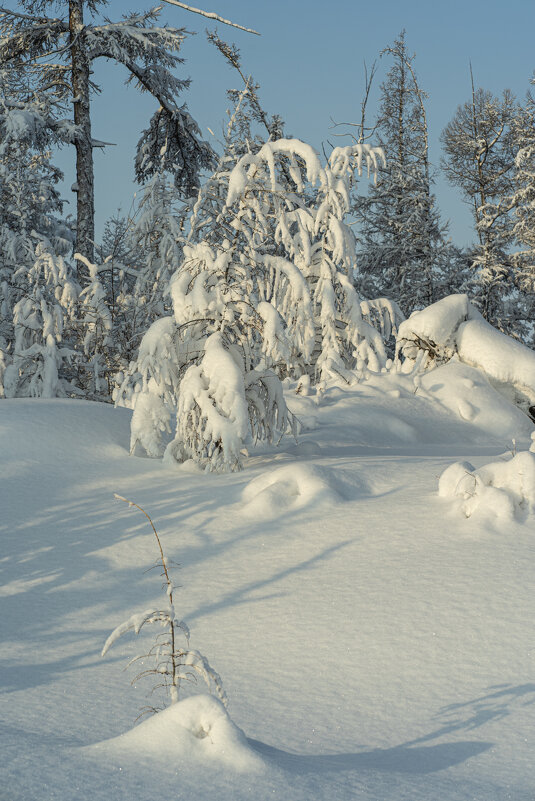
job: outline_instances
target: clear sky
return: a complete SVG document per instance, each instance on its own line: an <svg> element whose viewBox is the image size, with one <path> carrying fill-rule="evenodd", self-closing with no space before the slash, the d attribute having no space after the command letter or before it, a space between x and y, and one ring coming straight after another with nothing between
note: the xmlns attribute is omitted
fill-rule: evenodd
<svg viewBox="0 0 535 801"><path fill-rule="evenodd" d="M259 31L262 36L255 36L218 24L219 36L239 46L245 70L261 84L261 101L268 114L278 113L285 119L288 133L311 143L316 149L333 136L332 121L357 121L364 84L363 60L370 64L405 28L408 50L416 54L415 66L421 87L429 94L428 117L432 162L438 166L440 159L439 135L459 105L470 98L469 60L473 67L476 84L498 94L507 87L523 99L535 70L535 0L451 0L442 3L431 0L375 0L374 4L348 0L277 0L252 2L248 0L194 0L196 5ZM114 64L98 64L94 78L102 84L103 93L94 100L94 137L118 144L96 154L97 228L101 231L104 220L120 208L127 212L136 187L133 183L133 163L136 141L155 109L155 101L124 85L125 72ZM180 74L193 80L183 99L202 128L204 138L211 140L207 127L219 134L228 105L225 89L239 87L239 78L205 39L204 30L215 27L214 22L162 2L162 20L197 33L186 40L181 53L186 61ZM457 192L438 175L436 192L444 220L449 219L451 237L461 245L472 240L470 213ZM106 15L117 20L123 13L148 7L121 0L110 0ZM385 58L380 61L370 113L388 65ZM73 152L63 152L58 159L63 169L71 170Z"/></svg>

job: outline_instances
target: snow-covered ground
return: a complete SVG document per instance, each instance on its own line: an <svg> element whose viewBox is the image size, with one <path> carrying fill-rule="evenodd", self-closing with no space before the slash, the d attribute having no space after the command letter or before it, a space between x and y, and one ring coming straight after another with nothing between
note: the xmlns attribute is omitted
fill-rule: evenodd
<svg viewBox="0 0 535 801"><path fill-rule="evenodd" d="M351 388L330 387L320 399L293 395L290 402L303 427L299 440L252 452L244 472L220 476L128 456L130 411L82 401L5 400L0 402L1 582L0 798L13 801L123 801L276 799L280 801L532 801L535 796L535 568L535 519L528 506L510 513L464 516L459 498L438 496L439 476L454 462L469 461L472 468L502 461L529 447L532 424L469 366L450 363L414 381L410 376L385 375ZM174 607L191 628L191 646L203 652L222 677L229 698L228 717L217 701L197 696L133 727L151 682L129 686L136 669L122 670L151 640L150 630L122 638L103 659L99 654L111 630L135 611L150 608L162 596L158 571L145 572L157 557L156 542L144 516L114 498L114 492L137 502L153 517L168 557L180 563Z"/></svg>

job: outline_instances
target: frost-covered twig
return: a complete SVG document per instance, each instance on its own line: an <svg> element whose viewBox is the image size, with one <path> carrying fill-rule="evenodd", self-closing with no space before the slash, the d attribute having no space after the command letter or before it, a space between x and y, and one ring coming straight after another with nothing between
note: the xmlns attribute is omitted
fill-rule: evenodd
<svg viewBox="0 0 535 801"><path fill-rule="evenodd" d="M163 569L164 585L167 602L164 608L158 609L151 608L132 615L116 627L105 642L101 655L104 656L119 638L129 631L139 634L142 628L147 624L159 624L167 630L162 642L161 635L156 637L156 641L146 654L136 656L130 663L151 658L154 663L153 667L146 668L135 676L132 683L148 676L158 676L163 680L155 686L152 691L162 687L167 688L172 703L179 701L179 689L182 680L201 677L210 690L214 686L216 694L226 707L227 698L219 675L200 652L189 647L190 632L186 623L176 617L173 600L174 587L169 570L169 563L164 553L160 538L151 518L141 506L115 493L115 498L139 510L147 519L157 540L160 556L158 564ZM186 648L178 646L178 639L181 634L186 640ZM158 711L155 707L149 706L142 714Z"/></svg>

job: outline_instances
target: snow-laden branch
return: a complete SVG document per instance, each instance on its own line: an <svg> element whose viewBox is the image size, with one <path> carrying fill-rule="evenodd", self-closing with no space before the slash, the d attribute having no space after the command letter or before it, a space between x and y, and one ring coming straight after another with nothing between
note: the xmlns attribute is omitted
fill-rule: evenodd
<svg viewBox="0 0 535 801"><path fill-rule="evenodd" d="M256 35L260 35L260 33L252 29L240 25L224 18L214 12L205 11L178 1L179 0L164 0L164 2L177 6L183 9L203 16L210 19L213 19L224 24Z"/></svg>

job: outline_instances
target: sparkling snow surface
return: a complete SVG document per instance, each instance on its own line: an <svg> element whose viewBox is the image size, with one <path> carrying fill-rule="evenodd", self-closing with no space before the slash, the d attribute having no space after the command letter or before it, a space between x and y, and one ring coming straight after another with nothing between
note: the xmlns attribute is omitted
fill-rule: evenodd
<svg viewBox="0 0 535 801"><path fill-rule="evenodd" d="M5 400L0 402L0 493L2 638L0 648L0 798L9 801L241 801L355 801L532 801L535 796L535 517L527 508L522 515L462 515L451 497L438 497L438 479L451 464L466 461L475 469L511 459L512 438L519 453L528 449L533 424L467 365L448 364L414 382L413 377L385 375L350 388L329 387L321 399L287 393L302 430L298 444L288 437L277 447L253 450L244 472L221 476L128 455L130 411L82 401ZM104 658L99 657L106 638L121 620L160 601L159 572L144 572L156 560L155 540L142 514L113 498L115 492L143 506L155 521L168 558L177 561L175 611L191 628L191 645L204 653L221 676L230 701L227 715L218 702L201 694L133 727L151 682L129 687L135 671L122 668L152 640L150 631L125 636Z"/></svg>

